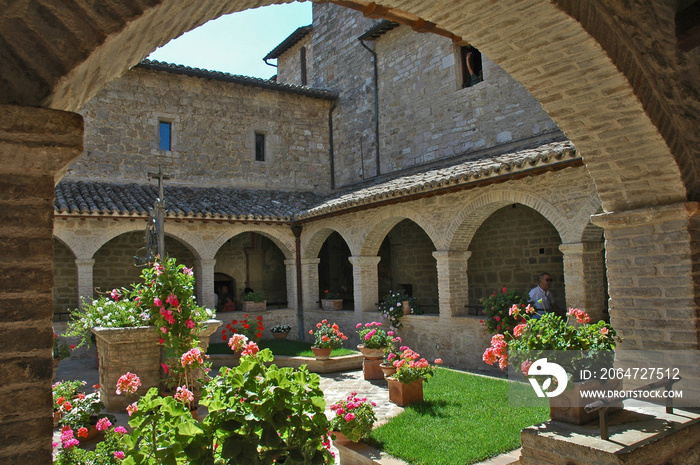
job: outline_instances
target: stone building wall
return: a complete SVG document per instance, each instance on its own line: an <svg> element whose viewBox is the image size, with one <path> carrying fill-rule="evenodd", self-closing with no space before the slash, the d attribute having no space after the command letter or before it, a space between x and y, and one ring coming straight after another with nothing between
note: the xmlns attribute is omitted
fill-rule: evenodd
<svg viewBox="0 0 700 465"><path fill-rule="evenodd" d="M313 86L340 92L337 108L333 112L335 167L336 186L340 186L376 175L375 156L374 107L372 55L362 47L356 38L379 21L366 18L360 13L329 3L315 4L313 6L313 77L309 80Z"/></svg>
<svg viewBox="0 0 700 465"><path fill-rule="evenodd" d="M495 211L479 228L471 241L469 248L472 254L468 262L469 306L480 306L479 299L486 297L494 292L500 293L504 286L510 289L527 292L538 284L538 275L542 272L549 272L553 279L551 290L557 305L562 309L565 304L564 271L562 257L559 247L561 240L555 228L540 214L528 207L518 204L514 204Z"/></svg>
<svg viewBox="0 0 700 465"><path fill-rule="evenodd" d="M400 26L375 39L375 47L379 58L380 148L382 172L389 172L478 150L532 143L529 139L539 140L558 128L539 103L523 86L487 57L482 55L483 81L471 87L462 88L462 72L458 48L448 39L437 35L416 33L406 26Z"/></svg>
<svg viewBox="0 0 700 465"><path fill-rule="evenodd" d="M306 58L307 86L312 83L313 69L313 42L311 37L312 31L296 44L279 57L277 61L277 82L298 85L302 85L301 74L301 61L300 53L301 47L306 47Z"/></svg>
<svg viewBox="0 0 700 465"><path fill-rule="evenodd" d="M138 283L142 282L140 275L143 268L134 266L134 257L136 250L143 246L143 232L137 231L120 235L111 240L98 250L94 255L95 263L93 267L93 283L95 288L99 288L100 292L107 292L115 288L125 287L128 289L132 283ZM194 267L194 258L191 252L182 244L174 238L166 236L165 243L166 255L176 258L178 264L183 264L189 267Z"/></svg>
<svg viewBox="0 0 700 465"><path fill-rule="evenodd" d="M78 304L77 277L77 270L75 262L75 257L70 249L54 237L54 253L53 264L54 286L53 290L54 304L54 314L66 314L69 310L77 308Z"/></svg>
<svg viewBox="0 0 700 465"><path fill-rule="evenodd" d="M98 179L145 182L147 171L157 171L159 162L166 173L172 176L171 183L250 188L304 190L329 188L328 129L327 121L329 101L250 86L135 67L104 88L80 110L85 122L84 153L70 166L65 179ZM159 125L161 121L172 123L172 151L159 151ZM255 161L255 132L265 135L265 161Z"/></svg>

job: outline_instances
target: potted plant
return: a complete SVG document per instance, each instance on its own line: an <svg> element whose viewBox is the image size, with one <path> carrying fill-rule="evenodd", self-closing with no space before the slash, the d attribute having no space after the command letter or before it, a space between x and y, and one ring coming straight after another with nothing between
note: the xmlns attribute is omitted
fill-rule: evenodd
<svg viewBox="0 0 700 465"><path fill-rule="evenodd" d="M348 339L340 330L337 324L328 324L327 320L323 319L321 322L316 324L316 330L309 330L309 334L314 335L314 344L311 348L317 360L326 360L330 358L330 355L333 349L342 346L343 341Z"/></svg>
<svg viewBox="0 0 700 465"><path fill-rule="evenodd" d="M381 322L371 322L363 324L358 322L356 330L361 342L357 347L363 355L363 372L365 380L369 380L384 379L384 375L380 366L384 357L384 350L389 344L391 339L383 328Z"/></svg>
<svg viewBox="0 0 700 465"><path fill-rule="evenodd" d="M327 311L338 311L343 309L343 300L341 295L336 291L324 290L324 294L321 300L322 308Z"/></svg>
<svg viewBox="0 0 700 465"><path fill-rule="evenodd" d="M517 318L509 312L513 305L515 305L525 308L529 301L529 295L524 292L516 290L509 290L504 286L500 293L493 292L491 296L480 299L480 303L485 307L483 311L485 316L481 323L490 334L504 333L513 329L517 325L522 323L521 318Z"/></svg>
<svg viewBox="0 0 700 465"><path fill-rule="evenodd" d="M54 427L58 426L59 422L65 411L64 407L64 403L71 400L81 392L81 388L86 385L86 381L76 380L74 381L63 381L57 382L52 385L53 406L54 418Z"/></svg>
<svg viewBox="0 0 700 465"><path fill-rule="evenodd" d="M255 317L251 317L247 314L245 314L243 319L239 320L233 319L221 332L223 341L228 341L233 335L238 334L245 335L250 341L258 342L261 338L264 330L263 321L263 316L259 315Z"/></svg>
<svg viewBox="0 0 700 465"><path fill-rule="evenodd" d="M105 422L116 421L112 415L102 414L104 406L100 398L99 385L92 394L78 393L70 399L62 400L58 399L56 403L60 403L60 409L64 412L58 424L68 427L76 432L77 439L81 442L90 440L96 435L99 429L98 424L104 425Z"/></svg>
<svg viewBox="0 0 700 465"><path fill-rule="evenodd" d="M330 408L335 414L330 422L331 429L335 437L334 439L339 442L357 442L370 433L374 424L377 420L374 410L376 403L367 400L367 398L358 398L355 390L345 399L332 404Z"/></svg>
<svg viewBox="0 0 700 465"><path fill-rule="evenodd" d="M399 358L401 352L396 348L396 344L402 342L401 337L395 335L395 331L387 331L387 336L389 336L389 342L387 346L384 350L384 356L383 361L380 366L385 378L392 376L396 371L396 367L394 367L393 362Z"/></svg>
<svg viewBox="0 0 700 465"><path fill-rule="evenodd" d="M597 417L597 413L587 414L583 408L586 404L591 402L591 398L583 398L578 394L582 390L596 389L615 390L620 388L619 380L610 380L605 387L601 381L595 380L583 383L578 377L582 370L612 366L616 344L621 340L612 326L604 321L591 324L589 315L579 309L570 308L567 314L567 319L549 312L538 318L534 317L536 309L528 304L514 304L509 311L510 315L522 322L511 330L492 336L491 345L483 354L483 360L490 365L497 363L503 371L510 365L517 371L521 371L525 377L537 381L537 375L529 370L535 362L543 359L547 362L559 364L567 373L567 390L557 397L550 397L550 415L552 419L578 424L587 422ZM550 390L557 388L556 382L551 384Z"/></svg>
<svg viewBox="0 0 700 465"><path fill-rule="evenodd" d="M425 358L421 358L419 354L406 346L402 346L399 358L393 362L396 372L395 374L387 379L389 387L389 396L390 400L400 406L406 406L423 400L423 381L428 379L433 376L435 366L443 363L441 359L435 359L433 366Z"/></svg>
<svg viewBox="0 0 700 465"><path fill-rule="evenodd" d="M266 301L265 301L262 293L258 292L249 292L244 295L242 308L244 312L264 311L266 308Z"/></svg>
<svg viewBox="0 0 700 465"><path fill-rule="evenodd" d="M240 366L221 369L219 374L204 385L201 404L207 408L208 416L197 424L187 409L185 400L173 397L159 398L156 388L152 388L132 407L129 422L134 432L123 437L124 460L130 463L163 463L162 454L167 453L167 463L292 463L317 464L332 463L333 459L330 451L329 422L323 412L325 408L324 394L319 385L319 376L305 369L280 368L271 363L274 357L269 349L260 350L255 342L245 341L245 336L238 334L231 337L244 345Z"/></svg>
<svg viewBox="0 0 700 465"><path fill-rule="evenodd" d="M285 325L279 324L274 326L270 329L270 330L273 335L275 339L286 339L286 338L291 330L291 326L289 325Z"/></svg>
<svg viewBox="0 0 700 465"><path fill-rule="evenodd" d="M391 329L395 330L401 327L401 317L411 313L416 314L420 313L419 307L415 298L402 292L397 292L391 291L382 298L379 304L379 310L383 319L387 320L388 324Z"/></svg>
<svg viewBox="0 0 700 465"><path fill-rule="evenodd" d="M105 438L97 444L94 450L87 450L76 447L79 443L79 435L83 433L79 429L77 432L66 426L62 429L61 433L60 442L54 443L54 453L55 459L54 464L59 465L93 464L110 465L119 465L125 456L124 450L123 437L127 434L127 430L122 426L112 427L111 422L106 422L98 423L98 427L104 432Z"/></svg>

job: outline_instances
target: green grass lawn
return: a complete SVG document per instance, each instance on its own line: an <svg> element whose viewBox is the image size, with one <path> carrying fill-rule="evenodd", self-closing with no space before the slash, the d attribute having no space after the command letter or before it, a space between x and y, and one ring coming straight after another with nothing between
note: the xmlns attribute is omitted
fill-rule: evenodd
<svg viewBox="0 0 700 465"><path fill-rule="evenodd" d="M364 441L394 456L414 465L462 465L474 463L520 447L520 429L542 422L549 418L549 407L515 408L508 406L507 381L439 368L435 376L424 384L424 403L408 406L404 412L373 431L370 438Z"/></svg>
<svg viewBox="0 0 700 465"><path fill-rule="evenodd" d="M278 355L315 357L310 348L312 344L304 341L271 339L273 340L261 340L258 344L261 349L268 348L272 350L273 354ZM210 344L207 354L233 354L227 343ZM333 349L331 356L335 357L345 355L349 355L358 353L358 351L344 348Z"/></svg>

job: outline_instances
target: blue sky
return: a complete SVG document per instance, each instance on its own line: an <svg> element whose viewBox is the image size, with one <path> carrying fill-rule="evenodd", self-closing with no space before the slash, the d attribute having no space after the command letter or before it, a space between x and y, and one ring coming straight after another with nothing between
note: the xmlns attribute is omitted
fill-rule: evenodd
<svg viewBox="0 0 700 465"><path fill-rule="evenodd" d="M312 2L295 2L290 4L269 6L245 11L220 17L186 33L153 52L148 58L154 60L200 68L268 79L276 73L276 69L265 64L261 59L295 30L312 22Z"/></svg>

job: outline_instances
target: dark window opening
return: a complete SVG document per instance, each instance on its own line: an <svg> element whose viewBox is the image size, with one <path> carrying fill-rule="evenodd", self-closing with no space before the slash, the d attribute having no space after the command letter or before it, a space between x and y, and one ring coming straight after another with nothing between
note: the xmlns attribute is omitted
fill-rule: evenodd
<svg viewBox="0 0 700 465"><path fill-rule="evenodd" d="M303 45L300 50L300 55L301 77L301 85L304 86L307 84L307 79L306 56L306 49Z"/></svg>
<svg viewBox="0 0 700 465"><path fill-rule="evenodd" d="M481 53L475 48L471 46L465 46L460 48L460 54L463 79L462 84L462 88L471 87L483 81L483 73Z"/></svg>
<svg viewBox="0 0 700 465"><path fill-rule="evenodd" d="M160 122L159 129L159 149L165 151L171 151L171 122Z"/></svg>
<svg viewBox="0 0 700 465"><path fill-rule="evenodd" d="M255 161L265 161L265 134L255 133Z"/></svg>

